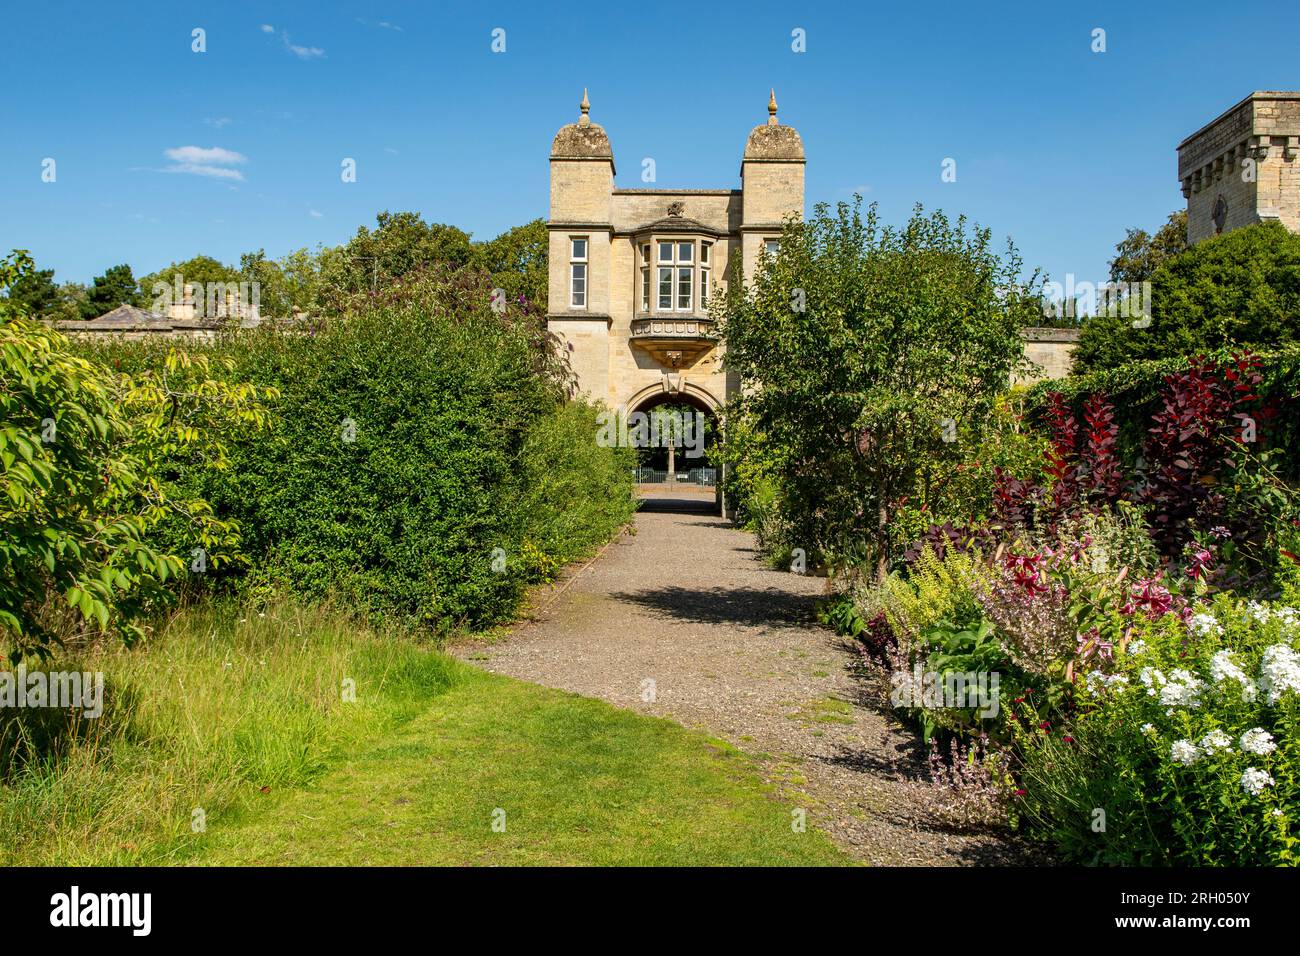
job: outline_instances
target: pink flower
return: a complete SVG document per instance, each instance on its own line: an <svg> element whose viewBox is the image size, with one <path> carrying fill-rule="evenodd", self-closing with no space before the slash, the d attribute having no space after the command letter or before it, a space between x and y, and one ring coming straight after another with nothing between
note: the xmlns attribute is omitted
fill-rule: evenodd
<svg viewBox="0 0 1300 956"><path fill-rule="evenodd" d="M1137 608L1141 608L1150 620L1156 620L1171 610L1173 602L1172 595L1159 581L1163 572L1152 578L1145 579L1133 586L1130 592L1130 602L1125 605L1121 612L1131 615Z"/></svg>

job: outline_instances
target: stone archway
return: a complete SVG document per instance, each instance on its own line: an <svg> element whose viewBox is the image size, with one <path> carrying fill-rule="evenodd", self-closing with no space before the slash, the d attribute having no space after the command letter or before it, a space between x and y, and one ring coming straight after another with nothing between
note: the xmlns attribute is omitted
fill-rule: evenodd
<svg viewBox="0 0 1300 956"><path fill-rule="evenodd" d="M690 383L682 383L680 387L670 390L658 385L641 389L628 398L619 411L628 423L644 422L655 427L648 457L638 469L638 493L652 510L699 510L704 504L712 513L718 513L722 505L721 487L723 474L722 465L709 462L705 456L721 434L722 421L720 404L708 390ZM673 418L668 422L654 417L655 410L668 405L687 413L686 419ZM679 443L664 435L670 424L677 428ZM643 421L637 413L642 413L650 417Z"/></svg>

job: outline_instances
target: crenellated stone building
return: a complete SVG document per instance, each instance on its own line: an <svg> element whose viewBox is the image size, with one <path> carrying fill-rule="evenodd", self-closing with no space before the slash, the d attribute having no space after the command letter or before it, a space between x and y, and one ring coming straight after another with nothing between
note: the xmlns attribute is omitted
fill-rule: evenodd
<svg viewBox="0 0 1300 956"><path fill-rule="evenodd" d="M1192 244L1220 233L1266 220L1277 220L1294 232L1300 232L1300 92L1255 91L1178 145L1178 174L1188 210L1188 241Z"/></svg>
<svg viewBox="0 0 1300 956"><path fill-rule="evenodd" d="M671 400L714 413L740 386L722 367L722 347L713 336L708 304L735 280L733 254L739 251L739 268L745 277L752 276L763 248L774 249L786 217L803 215L805 150L797 130L778 122L774 91L769 98L767 123L752 129L741 157L739 189L670 189L616 188L614 151L604 129L590 120L590 104L585 90L578 121L558 130L550 152L549 301L548 327L566 343L580 390L615 410L633 413Z"/></svg>

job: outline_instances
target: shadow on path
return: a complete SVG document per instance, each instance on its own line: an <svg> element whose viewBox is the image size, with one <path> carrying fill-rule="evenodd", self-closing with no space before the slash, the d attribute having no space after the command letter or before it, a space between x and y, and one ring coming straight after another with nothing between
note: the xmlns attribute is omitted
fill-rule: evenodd
<svg viewBox="0 0 1300 956"><path fill-rule="evenodd" d="M639 499L641 511L648 512L685 514L718 515L719 509L714 499L701 497L661 495L659 496L644 496Z"/></svg>
<svg viewBox="0 0 1300 956"><path fill-rule="evenodd" d="M793 625L807 627L815 622L816 597L774 589L742 588L712 589L670 586L636 592L616 592L609 595L616 600L634 604L685 622L753 627Z"/></svg>

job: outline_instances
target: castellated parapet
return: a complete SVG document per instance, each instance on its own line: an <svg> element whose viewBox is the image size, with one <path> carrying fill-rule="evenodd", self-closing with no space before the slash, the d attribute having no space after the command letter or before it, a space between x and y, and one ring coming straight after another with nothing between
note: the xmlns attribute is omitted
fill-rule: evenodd
<svg viewBox="0 0 1300 956"><path fill-rule="evenodd" d="M1178 176L1188 204L1188 243L1262 221L1277 220L1294 232L1300 232L1300 92L1256 91L1178 144Z"/></svg>

